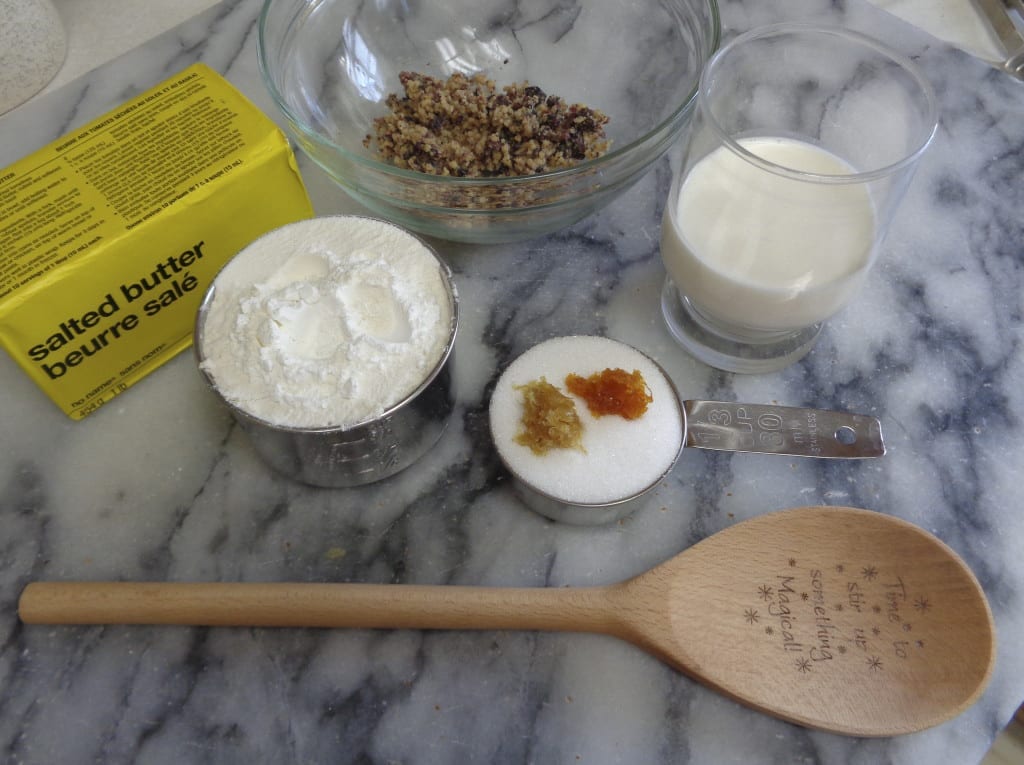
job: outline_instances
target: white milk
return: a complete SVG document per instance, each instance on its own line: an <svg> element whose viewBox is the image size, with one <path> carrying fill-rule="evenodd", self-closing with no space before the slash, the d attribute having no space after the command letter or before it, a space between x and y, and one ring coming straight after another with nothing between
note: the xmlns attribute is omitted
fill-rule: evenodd
<svg viewBox="0 0 1024 765"><path fill-rule="evenodd" d="M870 263L875 236L875 212L865 183L806 182L768 171L721 146L699 162L684 180L674 209L667 209L662 231L661 256L674 283L705 315L736 327L771 331L803 328L821 322L840 309L855 289ZM783 167L819 175L849 175L856 171L836 156L816 146L789 138L762 137L740 140L740 145L763 159Z"/></svg>

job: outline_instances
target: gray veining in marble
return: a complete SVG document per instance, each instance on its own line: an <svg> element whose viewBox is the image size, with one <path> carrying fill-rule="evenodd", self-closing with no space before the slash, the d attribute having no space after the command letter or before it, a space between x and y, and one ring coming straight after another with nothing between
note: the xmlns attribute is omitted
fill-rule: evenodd
<svg viewBox="0 0 1024 765"><path fill-rule="evenodd" d="M454 421L438 447L412 469L385 483L355 490L313 490L269 473L184 354L82 423L68 421L6 357L0 357L0 760L13 763L630 763L893 763L897 765L977 762L1024 696L1024 520L1018 487L1024 475L1024 355L1021 332L1024 277L1024 85L861 2L727 0L721 4L728 36L758 24L799 16L842 23L884 38L924 65L941 97L941 126L863 294L828 326L817 348L803 362L778 374L746 377L715 372L682 354L660 323L658 296L664 272L657 253L661 207L672 173L667 159L607 210L543 240L491 248L439 245L456 272L463 310L456 365L459 400ZM947 724L902 738L861 740L801 729L739 706L697 685L628 645L597 636L499 632L334 631L120 627L25 627L15 617L16 598L30 579L98 579L409 582L527 586L591 585L612 582L639 572L741 518L803 503L856 505L902 516L937 534L969 561L990 598L1002 647L992 683L977 705ZM487 394L501 367L541 338L572 333L602 333L633 344L658 359L687 397L722 398L864 411L882 419L890 452L883 460L843 464L687 450L662 490L660 504L608 528L572 528L548 523L519 505L497 463L486 429ZM0 119L0 164L7 164L201 58L226 76L270 114L255 62L256 0L229 0L90 75ZM299 161L320 214L355 209L303 156Z"/></svg>

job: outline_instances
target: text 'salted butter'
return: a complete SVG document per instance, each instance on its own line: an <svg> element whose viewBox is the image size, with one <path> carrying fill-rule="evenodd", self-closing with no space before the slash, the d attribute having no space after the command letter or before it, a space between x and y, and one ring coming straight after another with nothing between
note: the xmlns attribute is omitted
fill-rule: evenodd
<svg viewBox="0 0 1024 765"><path fill-rule="evenodd" d="M67 415L80 420L191 344L196 311L206 288L225 261L268 230L312 215L312 209L286 138L276 126L216 72L199 63L0 172L0 344Z"/></svg>

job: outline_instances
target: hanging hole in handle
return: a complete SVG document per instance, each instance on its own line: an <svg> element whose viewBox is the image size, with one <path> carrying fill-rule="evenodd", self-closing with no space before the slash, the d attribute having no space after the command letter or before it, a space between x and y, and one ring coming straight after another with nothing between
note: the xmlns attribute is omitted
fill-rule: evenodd
<svg viewBox="0 0 1024 765"><path fill-rule="evenodd" d="M857 442L857 433L851 426L841 426L834 434L836 441L845 446L851 446Z"/></svg>

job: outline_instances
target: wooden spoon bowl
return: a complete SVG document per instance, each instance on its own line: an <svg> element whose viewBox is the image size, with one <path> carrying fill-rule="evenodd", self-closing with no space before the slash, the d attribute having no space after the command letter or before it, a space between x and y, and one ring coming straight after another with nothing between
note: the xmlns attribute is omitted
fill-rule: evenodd
<svg viewBox="0 0 1024 765"><path fill-rule="evenodd" d="M996 657L994 624L984 593L968 566L943 542L910 523L863 509L811 507L762 516L733 526L624 585L622 607L641 600L652 622L630 639L690 675L730 697L768 713L802 725L860 736L896 735L923 729L950 719L974 702L987 684Z"/></svg>

